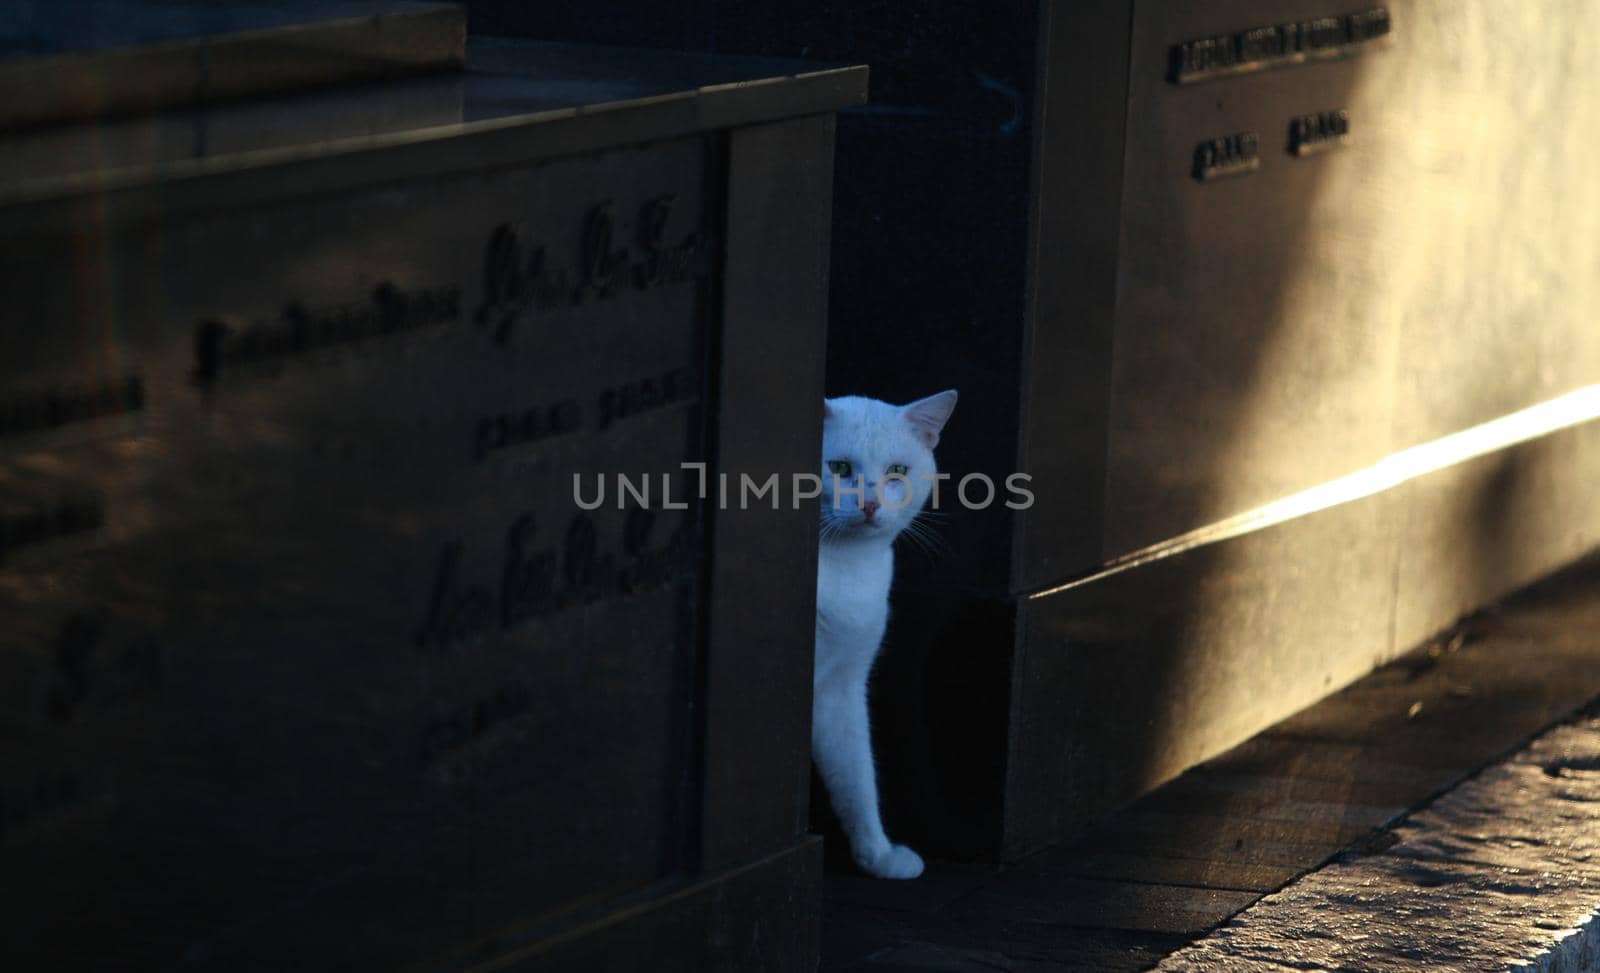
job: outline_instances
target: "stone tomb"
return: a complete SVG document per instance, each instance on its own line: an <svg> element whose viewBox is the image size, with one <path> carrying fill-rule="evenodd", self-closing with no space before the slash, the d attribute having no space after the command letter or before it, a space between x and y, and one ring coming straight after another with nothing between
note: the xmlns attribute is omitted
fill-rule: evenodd
<svg viewBox="0 0 1600 973"><path fill-rule="evenodd" d="M555 966L739 967L809 968L815 957L819 848L805 833L816 508L716 510L684 463L723 473L812 470L818 446L833 110L863 98L865 71L688 56L639 57L537 44L487 43L472 48L469 73L4 137L0 232L5 354L0 357L0 871L7 886L0 963L21 969ZM616 474L651 496L618 505ZM204 147L210 130L237 132L248 144ZM112 158L62 150L86 143L115 148Z"/></svg>
<svg viewBox="0 0 1600 973"><path fill-rule="evenodd" d="M950 386L963 396L939 449L945 471L1032 475L1032 508L946 509L944 557L904 551L895 619L874 684L876 739L889 831L934 854L1013 858L1066 838L1130 798L1349 682L1475 607L1578 556L1600 538L1600 509L1591 500L1600 453L1593 392L1516 445L1478 427L1600 384L1600 279L1592 133L1600 126L1600 49L1573 5L1288 0L1009 2L925 10L814 0L698 4L682 15L645 2L471 0L472 23L542 35L870 63L872 103L840 116L828 389L904 401ZM1239 515L1379 465L1376 492L1241 535ZM1385 479L1420 456L1402 452L1467 431L1483 451L1401 484Z"/></svg>

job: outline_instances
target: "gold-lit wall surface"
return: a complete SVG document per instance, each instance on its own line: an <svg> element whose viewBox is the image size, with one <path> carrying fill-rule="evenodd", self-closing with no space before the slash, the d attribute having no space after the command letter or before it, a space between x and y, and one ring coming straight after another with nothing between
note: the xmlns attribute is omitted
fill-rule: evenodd
<svg viewBox="0 0 1600 973"><path fill-rule="evenodd" d="M1400 453L1600 384L1600 188L1593 169L1600 121L1600 43L1580 2L1386 3L1391 31L1342 57L1178 84L1169 69L1173 49L1189 40L1361 10L1320 0L1245 0L1209 4L1147 0L1133 4L1114 320L1080 323L1110 330L1112 347L1101 556L1107 563L1169 543L1170 558L1037 592L1021 609L1012 684L1017 700L1007 772L1005 851L1012 856L1067 835L1117 804L1256 733L1421 641L1467 612L1582 555L1600 539L1600 432L1591 397L1569 397L1572 414L1531 439L1388 481ZM1170 540L1364 471L1378 487L1257 529L1223 530L1179 554ZM1259 148L1255 171L1213 180L1194 177L1197 146L1249 132ZM1290 151L1293 119L1343 112L1349 135L1305 156ZM1038 273L1050 273L1051 250L1043 241Z"/></svg>
<svg viewBox="0 0 1600 973"><path fill-rule="evenodd" d="M1112 413L1106 557L1117 555L1342 475L1396 452L1600 380L1600 187L1593 168L1600 120L1600 40L1584 28L1581 3L1391 3L1392 34L1350 57L1182 85L1169 82L1165 59L1172 46L1191 37L1331 13L1327 0L1217 4L1136 3ZM1247 130L1260 135L1260 169L1253 175L1204 183L1185 176L1195 146L1208 139ZM1351 129L1345 143L1301 158L1287 151L1291 118L1342 108Z"/></svg>

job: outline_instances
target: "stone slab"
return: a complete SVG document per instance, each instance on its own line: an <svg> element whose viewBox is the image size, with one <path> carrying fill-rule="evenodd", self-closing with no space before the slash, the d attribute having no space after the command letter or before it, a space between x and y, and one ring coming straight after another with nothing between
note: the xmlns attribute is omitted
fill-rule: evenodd
<svg viewBox="0 0 1600 973"><path fill-rule="evenodd" d="M1377 495L1022 602L1012 674L1013 710L1006 770L1004 854L1009 858L1068 838L1111 810L1369 672L1386 647L1394 593L1391 571L1395 507L1387 495Z"/></svg>
<svg viewBox="0 0 1600 973"><path fill-rule="evenodd" d="M950 922L958 925L973 917L1003 915L1010 919L1049 926L1073 926L1168 933L1195 933L1211 928L1258 898L1254 892L1032 875L1024 873L1009 876L1004 883L994 883L964 899L943 915Z"/></svg>
<svg viewBox="0 0 1600 973"><path fill-rule="evenodd" d="M830 875L824 951L826 969L844 969L891 946L937 944L950 949L883 954L976 969L1013 960L1089 956L1078 968L1125 968L1121 952L1072 954L1079 943L1101 943L1107 935L1166 937L1137 941L1146 968L1191 934L1155 931L1219 905L1178 892L1179 887L1256 895L1273 891L1333 859L1378 854L1410 860L1460 851L1470 868L1517 867L1508 857L1525 845L1540 849L1546 864L1570 871L1593 866L1589 833L1558 844L1533 845L1520 833L1508 839L1493 814L1466 803L1459 835L1413 844L1403 833L1375 830L1402 810L1424 806L1521 742L1529 719L1496 720L1532 699L1538 719L1568 716L1596 694L1594 633L1600 630L1600 559L1589 559L1490 608L1287 722L1320 728L1317 734L1268 731L1202 764L1137 801L1077 843L1049 849L1000 870L962 870L941 878L939 862L929 870L938 888L923 896ZM1591 735L1575 727L1557 727L1480 780L1512 773L1544 788L1600 766ZM1392 739L1365 732L1364 719L1419 696L1425 701L1426 747L1404 733ZM1238 970L1284 970L1277 960L1231 958ZM1149 930L1105 929L1135 916L1141 902ZM1101 889L1099 912L1084 903L1085 888ZM1575 957L1585 948L1574 937L1562 946ZM1530 796L1525 817L1544 808ZM1450 795L1435 808L1463 799Z"/></svg>
<svg viewBox="0 0 1600 973"><path fill-rule="evenodd" d="M1105 849L1088 851L1075 847L1062 852L1045 852L1030 862L1030 870L1040 874L1057 874L1073 877L1145 882L1227 890L1266 892L1274 891L1303 872L1306 866L1298 862L1282 863L1244 860L1230 848L1206 858L1203 851L1185 848L1170 855L1161 854L1163 850L1140 845L1134 850Z"/></svg>
<svg viewBox="0 0 1600 973"><path fill-rule="evenodd" d="M798 577L814 576L815 506L718 510L680 463L772 472L811 468L818 448L833 106L785 101L795 77L759 75L703 96L690 76L668 72L652 97L636 97L640 74L602 110L545 113L555 79L513 73L477 122L326 143L298 130L280 152L237 152L81 170L69 186L37 171L0 210L0 285L18 322L0 359L0 872L29 895L0 916L0 966L31 969L168 968L256 969L488 964L549 945L550 965L589 969L600 952L660 968L747 967L769 941L773 968L814 960L821 855L805 834L813 588L766 568L778 536ZM577 476L612 482L603 505L574 494ZM644 493L625 503L615 477L648 475ZM602 143L562 142L575 119ZM475 154L487 129L506 155ZM349 182L322 178L339 158Z"/></svg>
<svg viewBox="0 0 1600 973"><path fill-rule="evenodd" d="M961 632L961 664L939 672L952 654L920 647L955 636L898 614L874 699L887 804L899 830L950 856L1006 861L1079 833L1098 816L1367 672L1471 609L1576 556L1597 538L1589 488L1600 462L1592 450L1537 444L1374 500L1058 591L1110 559L1383 462L1395 452L1600 380L1592 307L1596 208L1581 134L1597 127L1596 60L1573 52L1580 14L1528 9L1500 17L1495 3L1382 3L1385 38L1347 56L1191 84L1175 84L1168 60L1184 42L1335 15L1324 0L1087 0L1067 5L1017 0L925 14L831 0L709 1L677 13L640 0L616 0L600 15L578 0L473 0L476 22L509 32L871 61L875 103L841 118L829 378L832 390L908 399L931 374L964 394L940 450L947 471L1037 474L1030 510L953 511L944 528L951 556L901 560L901 591L982 607L988 624ZM1246 131L1259 136L1259 167L1243 179L1194 179L1195 149ZM964 685L941 686L949 671L969 671L982 696L971 740L952 742L927 715L964 703ZM1291 127L1311 113L1341 117L1350 137L1308 154L1291 149ZM1513 111L1491 94L1505 84L1542 110Z"/></svg>
<svg viewBox="0 0 1600 973"><path fill-rule="evenodd" d="M1483 456L1413 481L1398 490L1403 517L1399 523L1395 583L1400 596L1395 607L1393 643L1395 650L1426 640L1459 617L1582 556L1600 543L1600 530L1593 488L1600 469L1600 422L1591 422ZM1575 346L1600 328L1587 328L1569 338ZM1566 638L1582 637L1583 629L1572 627ZM1455 348L1456 344L1435 341L1431 344Z"/></svg>
<svg viewBox="0 0 1600 973"><path fill-rule="evenodd" d="M1166 959L1157 969L1168 971L1294 969L1383 970L1585 970L1600 957L1600 724L1592 717L1553 731L1508 761L1488 769L1411 816L1391 833L1393 844L1380 853L1349 856L1261 900L1208 937Z"/></svg>
<svg viewBox="0 0 1600 973"><path fill-rule="evenodd" d="M829 911L821 969L834 973L841 971L873 971L881 973L884 968L927 968L916 963L937 963L948 969L977 970L1008 969L1007 964L1042 964L1045 969L1120 971L1145 970L1186 939L1178 934L1043 925L1002 916L962 922L959 926L927 920L919 923L888 920L874 913Z"/></svg>
<svg viewBox="0 0 1600 973"><path fill-rule="evenodd" d="M243 4L201 4L176 0L100 0L88 3L29 3L12 6L0 31L0 91L27 95L0 99L0 130L211 104L327 86L395 79L406 75L460 69L465 59L466 19L464 11L454 4L398 2L394 0L340 0L310 6L286 1Z"/></svg>

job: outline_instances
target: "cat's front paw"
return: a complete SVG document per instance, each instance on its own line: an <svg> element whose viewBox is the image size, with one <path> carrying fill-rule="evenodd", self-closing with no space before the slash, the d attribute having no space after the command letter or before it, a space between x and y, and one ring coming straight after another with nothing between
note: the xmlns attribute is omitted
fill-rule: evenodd
<svg viewBox="0 0 1600 973"><path fill-rule="evenodd" d="M887 879L912 879L921 875L924 869L923 859L914 850L902 845L888 845L880 851L872 853L855 855L857 864L866 872L878 878Z"/></svg>

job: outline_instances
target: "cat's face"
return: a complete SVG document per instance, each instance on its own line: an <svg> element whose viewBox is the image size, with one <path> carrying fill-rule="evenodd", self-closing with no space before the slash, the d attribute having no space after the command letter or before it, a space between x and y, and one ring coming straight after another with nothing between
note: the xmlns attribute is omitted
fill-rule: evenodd
<svg viewBox="0 0 1600 973"><path fill-rule="evenodd" d="M824 401L821 516L823 541L878 539L887 544L905 528L928 501L937 469L932 450L957 401L957 393L951 389L901 407L857 395Z"/></svg>

